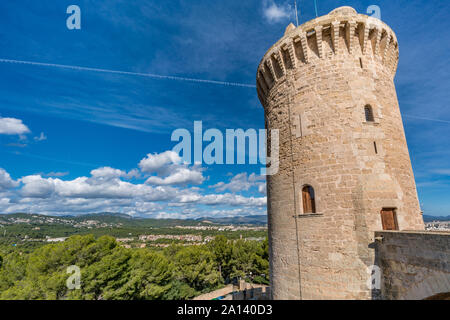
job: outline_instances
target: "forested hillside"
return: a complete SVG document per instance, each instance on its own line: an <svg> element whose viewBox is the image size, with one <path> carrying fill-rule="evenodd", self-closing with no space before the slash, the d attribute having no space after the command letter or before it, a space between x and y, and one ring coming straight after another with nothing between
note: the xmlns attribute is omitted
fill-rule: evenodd
<svg viewBox="0 0 450 320"><path fill-rule="evenodd" d="M257 283L268 283L268 241L229 240L223 236L218 236L208 244L191 246L172 245L165 248L124 248L111 236L103 236L96 239L93 235L75 235L63 242L39 246L26 250L8 245L0 246L0 299L84 299L88 300L111 299L129 300L134 299L188 299L200 294L217 289L238 276ZM67 268L74 265L81 269L81 290L69 290L65 282L72 275L67 273Z"/></svg>

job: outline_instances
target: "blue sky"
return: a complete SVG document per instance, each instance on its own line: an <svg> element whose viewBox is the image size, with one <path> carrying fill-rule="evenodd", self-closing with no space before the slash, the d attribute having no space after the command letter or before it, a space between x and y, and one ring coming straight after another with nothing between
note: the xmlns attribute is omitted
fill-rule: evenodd
<svg viewBox="0 0 450 320"><path fill-rule="evenodd" d="M169 152L175 144L170 138L172 131L178 128L193 129L194 120L202 120L204 128L264 128L264 116L254 88L68 69L54 67L0 62L0 119L6 119L0 129L0 212L31 212L53 214L111 211L155 217L186 217L262 214L266 212L264 180L257 176L261 165L214 165L201 167L183 164ZM49 0L33 1L18 0L0 2L0 59L28 61L248 84L254 85L257 65L268 48L281 37L285 28L294 18L291 1L247 0L208 1L204 0L175 1L79 0ZM339 6L350 5L363 14L369 5L379 5L383 19L396 31L400 46L400 63L396 80L399 99L422 207L426 214L450 215L450 116L448 108L450 79L448 74L450 37L445 30L450 30L449 1L318 1L319 16ZM81 8L81 30L68 30L66 8L74 3ZM314 1L299 1L301 23L314 18Z"/></svg>

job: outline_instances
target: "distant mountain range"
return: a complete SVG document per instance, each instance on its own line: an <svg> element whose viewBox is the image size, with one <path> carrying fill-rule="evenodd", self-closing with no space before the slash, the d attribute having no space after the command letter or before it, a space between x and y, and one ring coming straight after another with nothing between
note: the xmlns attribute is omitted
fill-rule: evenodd
<svg viewBox="0 0 450 320"><path fill-rule="evenodd" d="M104 213L98 213L73 216L69 215L59 216L48 216L36 214L19 213L4 215L0 215L0 222L5 219L1 217L8 218L23 219L40 220L40 218L55 218L59 221L68 220L78 222L94 220L104 223L115 224L120 224L128 226L166 227L171 227L179 225L186 226L214 224L227 225L252 225L263 226L267 224L267 216L265 215L250 216L217 218L213 217L204 217L196 219L159 219L140 217L133 217L127 214L103 212Z"/></svg>
<svg viewBox="0 0 450 320"><path fill-rule="evenodd" d="M180 221L184 222L180 224L192 224L196 222L217 224L226 225L230 224L237 225L267 225L267 215L242 216L234 217L224 217L220 218L214 217L205 217L194 219L178 220L180 219L157 219L141 217L133 217L129 215L120 213L97 213L95 214L90 214L78 216L77 218L87 219L88 218L94 218L99 219L99 217L110 220L115 218L120 219L145 220L150 220L171 222L175 222L180 223Z"/></svg>
<svg viewBox="0 0 450 320"><path fill-rule="evenodd" d="M123 223L127 225L133 225L137 223L145 223L145 225L160 227L166 227L178 225L189 225L208 224L233 225L253 225L262 226L267 225L267 215L242 216L234 217L223 217L219 218L215 217L203 217L195 219L159 219L140 217L133 217L129 215L120 213L112 213L105 212L101 213L97 213L74 216L57 216L57 218L70 219L78 221L95 220L108 223ZM423 215L424 222L443 221L450 221L450 216L437 216ZM31 215L29 214L18 213L7 216L26 217ZM35 216L42 216L37 214L31 214Z"/></svg>
<svg viewBox="0 0 450 320"><path fill-rule="evenodd" d="M450 216L435 216L423 215L423 218L425 223L429 222L438 221L450 221Z"/></svg>
<svg viewBox="0 0 450 320"><path fill-rule="evenodd" d="M196 219L197 221L208 222L208 221L216 224L220 224L224 225L228 224L239 225L256 225L263 226L267 224L267 215L256 215L252 216L248 216L232 217L217 218L207 217Z"/></svg>

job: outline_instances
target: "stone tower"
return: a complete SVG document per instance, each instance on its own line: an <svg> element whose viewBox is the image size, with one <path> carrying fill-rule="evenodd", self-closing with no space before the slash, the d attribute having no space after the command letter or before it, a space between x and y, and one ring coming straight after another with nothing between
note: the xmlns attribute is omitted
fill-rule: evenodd
<svg viewBox="0 0 450 320"><path fill-rule="evenodd" d="M393 79L396 72L399 54L396 36L389 26L377 19L360 14L350 7L341 7L324 16L312 20L296 28L291 23L284 36L264 55L257 72L257 92L265 111L266 128L279 130L279 172L268 177L268 200L271 284L274 299L370 299L376 297L376 292L369 285L371 267L377 263L374 245L374 230L423 230L424 226Z"/></svg>

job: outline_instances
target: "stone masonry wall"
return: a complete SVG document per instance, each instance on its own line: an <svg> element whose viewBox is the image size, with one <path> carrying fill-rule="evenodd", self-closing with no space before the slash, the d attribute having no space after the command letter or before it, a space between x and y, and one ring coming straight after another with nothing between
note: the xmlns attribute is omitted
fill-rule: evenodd
<svg viewBox="0 0 450 320"><path fill-rule="evenodd" d="M382 241L377 241L377 260L380 267L382 276L381 287L382 297L385 299L406 299L411 300L424 299L442 293L450 293L450 232L405 232L385 231L383 232L376 232L376 237L382 237Z"/></svg>

